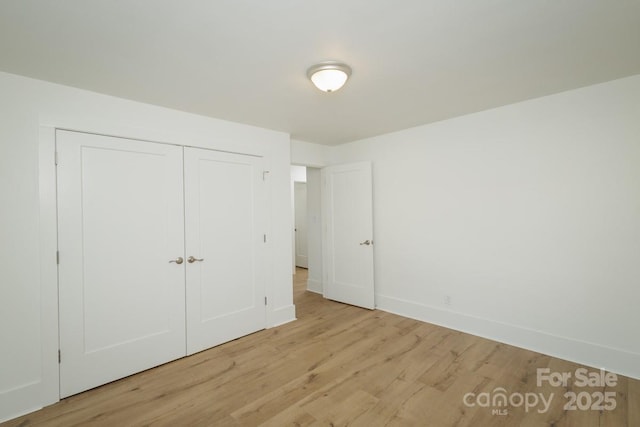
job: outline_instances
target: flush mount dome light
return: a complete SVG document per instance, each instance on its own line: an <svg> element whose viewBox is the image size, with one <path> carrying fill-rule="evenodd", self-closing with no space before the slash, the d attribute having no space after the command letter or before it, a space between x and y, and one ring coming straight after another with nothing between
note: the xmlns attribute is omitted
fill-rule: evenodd
<svg viewBox="0 0 640 427"><path fill-rule="evenodd" d="M336 62L324 62L313 66L308 69L307 74L308 77L319 90L326 92L332 92L341 88L346 82L352 71L348 65Z"/></svg>

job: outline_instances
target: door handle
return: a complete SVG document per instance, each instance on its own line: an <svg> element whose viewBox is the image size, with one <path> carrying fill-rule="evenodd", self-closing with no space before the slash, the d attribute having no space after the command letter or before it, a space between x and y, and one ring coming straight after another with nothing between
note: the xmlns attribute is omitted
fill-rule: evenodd
<svg viewBox="0 0 640 427"><path fill-rule="evenodd" d="M186 260L190 263L193 263L197 261L200 262L205 260L203 258L201 259L196 258L192 256L191 256Z"/></svg>
<svg viewBox="0 0 640 427"><path fill-rule="evenodd" d="M360 245L364 245L368 246L372 244L373 244L373 242L367 239L368 240L364 240L366 241L360 243Z"/></svg>
<svg viewBox="0 0 640 427"><path fill-rule="evenodd" d="M178 257L178 258L174 260L170 260L169 263L175 263L179 265L183 263L184 261L185 260L181 257Z"/></svg>

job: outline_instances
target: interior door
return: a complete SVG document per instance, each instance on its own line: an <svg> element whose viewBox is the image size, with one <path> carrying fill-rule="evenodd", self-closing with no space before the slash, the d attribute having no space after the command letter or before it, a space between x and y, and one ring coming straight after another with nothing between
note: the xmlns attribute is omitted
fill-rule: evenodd
<svg viewBox="0 0 640 427"><path fill-rule="evenodd" d="M67 131L58 131L56 135L57 165L59 271L59 311L61 356L60 371L60 395L65 397L186 355L185 330L184 264L179 257L184 257L184 241L182 147Z"/></svg>
<svg viewBox="0 0 640 427"><path fill-rule="evenodd" d="M374 298L373 231L372 198L372 185L371 164L367 162L354 163L323 168L321 173L323 185L322 198L324 230L323 237L325 298L371 309L375 307Z"/></svg>
<svg viewBox="0 0 640 427"><path fill-rule="evenodd" d="M295 250L296 266L306 268L308 268L308 253L307 226L307 187L305 182L295 182L294 185L295 234Z"/></svg>
<svg viewBox="0 0 640 427"><path fill-rule="evenodd" d="M264 256L266 242L265 229L265 189L262 159L258 157L185 147L185 195L187 276L187 353L191 354L256 331L266 327L265 269Z"/></svg>

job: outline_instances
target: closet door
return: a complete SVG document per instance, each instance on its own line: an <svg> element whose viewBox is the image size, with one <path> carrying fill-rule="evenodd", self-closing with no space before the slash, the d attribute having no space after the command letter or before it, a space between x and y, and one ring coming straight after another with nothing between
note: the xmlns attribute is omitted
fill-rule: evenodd
<svg viewBox="0 0 640 427"><path fill-rule="evenodd" d="M59 219L59 310L61 355L60 374L60 393L65 397L180 357L185 355L185 313L184 278L186 262L181 263L179 257L184 257L183 178L182 147L58 130L56 137L58 160L57 178Z"/></svg>
<svg viewBox="0 0 640 427"><path fill-rule="evenodd" d="M265 200L262 159L258 157L191 148L185 148L185 222L187 269L187 353L191 354L256 331L266 327L266 318L264 272L265 230L264 220Z"/></svg>

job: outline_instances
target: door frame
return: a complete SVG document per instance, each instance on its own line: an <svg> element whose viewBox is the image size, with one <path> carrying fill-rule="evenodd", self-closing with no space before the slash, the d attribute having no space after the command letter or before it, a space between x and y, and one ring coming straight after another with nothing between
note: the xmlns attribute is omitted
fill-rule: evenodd
<svg viewBox="0 0 640 427"><path fill-rule="evenodd" d="M41 340L42 344L41 365L42 372L41 397L43 407L60 401L58 352L59 346L58 302L57 233L57 190L55 142L56 127L39 126L39 197L40 201L39 218L39 242L40 246L39 261L40 268L41 320Z"/></svg>
<svg viewBox="0 0 640 427"><path fill-rule="evenodd" d="M60 119L42 122L39 126L38 143L39 253L34 255L40 269L40 336L41 348L40 357L41 377L18 392L19 396L38 395L38 399L28 398L33 402L39 402L29 412L60 401L59 352L58 296L57 233L56 130L64 130L187 147L192 147L260 157L264 158L264 169L268 172L272 170L272 164L281 169L283 165L278 162L280 152L269 144L258 144L260 137L253 138L242 131L236 133L219 131L224 138L214 139L200 133L189 133L186 127L182 136L170 131L157 130L84 119L75 120ZM276 300L274 275L280 273L271 268L265 270L265 289L268 300L267 309L267 329L295 320L295 308L293 304L278 307L272 302ZM273 236L273 222L278 216L272 197L271 174L266 173L266 236ZM282 257L273 250L273 239L267 239L265 261L269 265L282 261ZM278 185L282 185L283 178L279 177ZM278 242L281 249L284 242ZM180 144L172 142L180 139ZM282 224L278 224L278 229L282 229ZM282 203L281 199L274 202Z"/></svg>

